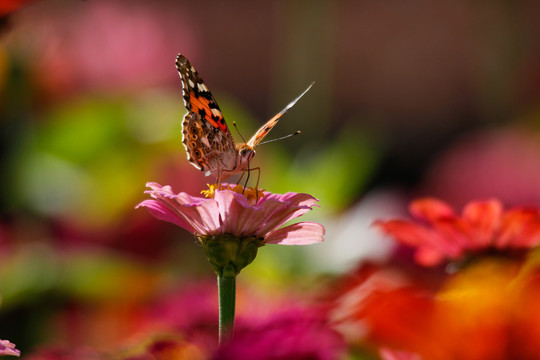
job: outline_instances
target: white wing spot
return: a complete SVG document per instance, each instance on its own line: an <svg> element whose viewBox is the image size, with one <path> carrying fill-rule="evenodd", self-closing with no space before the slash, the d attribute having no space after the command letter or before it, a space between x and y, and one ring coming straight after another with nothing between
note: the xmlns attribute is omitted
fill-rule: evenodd
<svg viewBox="0 0 540 360"><path fill-rule="evenodd" d="M205 84L201 83L198 83L197 86L199 89L199 91L208 91L208 89Z"/></svg>
<svg viewBox="0 0 540 360"><path fill-rule="evenodd" d="M213 114L214 115L219 117L220 115L221 117L221 114L219 110L212 108L211 111Z"/></svg>
<svg viewBox="0 0 540 360"><path fill-rule="evenodd" d="M188 82L191 88L194 88L195 86L194 82L190 79L189 78Z"/></svg>

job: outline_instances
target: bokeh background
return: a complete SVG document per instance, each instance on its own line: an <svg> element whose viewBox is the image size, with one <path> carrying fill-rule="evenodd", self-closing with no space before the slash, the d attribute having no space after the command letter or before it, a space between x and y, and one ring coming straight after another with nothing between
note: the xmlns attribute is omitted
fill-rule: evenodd
<svg viewBox="0 0 540 360"><path fill-rule="evenodd" d="M181 140L181 120L185 112L174 60L179 51L190 59L214 94L230 126L233 120L246 138L314 81L315 85L273 130L270 139L301 130L302 135L259 147L254 163L262 168L260 186L272 192L305 191L320 199L320 207L306 216L327 226L326 243L309 247L266 246L239 278L239 314L256 316L298 302L362 260L387 258L395 245L370 226L374 219L404 214L410 198L427 195L440 197L458 208L470 200L497 197L507 205L540 205L540 4L536 1L409 0L401 1L230 1L10 0L0 5L0 288L0 338L12 340L26 355L47 347L112 349L136 339L142 330L175 319L176 323L195 321L214 327L215 313L193 310L204 301L215 307L214 276L200 248L188 232L153 218L143 209L133 209L144 198L145 182L154 181L196 195L211 181L189 164Z"/></svg>

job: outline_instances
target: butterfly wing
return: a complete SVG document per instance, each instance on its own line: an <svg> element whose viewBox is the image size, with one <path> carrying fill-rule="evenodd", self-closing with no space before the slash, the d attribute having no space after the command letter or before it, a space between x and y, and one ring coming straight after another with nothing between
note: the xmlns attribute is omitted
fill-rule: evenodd
<svg viewBox="0 0 540 360"><path fill-rule="evenodd" d="M291 102L281 111L264 124L253 136L246 144L252 148L255 148L264 138L272 129L278 122L283 115L291 108L295 105L297 101L305 95L315 83L311 83L309 87L301 94L295 99Z"/></svg>
<svg viewBox="0 0 540 360"><path fill-rule="evenodd" d="M184 116L183 125L183 143L186 149L189 161L197 168L203 171L209 171L234 168L236 158L236 153L234 141L219 107L213 96L198 73L190 63L183 55L179 54L176 59L176 65L181 79L184 103L188 113Z"/></svg>

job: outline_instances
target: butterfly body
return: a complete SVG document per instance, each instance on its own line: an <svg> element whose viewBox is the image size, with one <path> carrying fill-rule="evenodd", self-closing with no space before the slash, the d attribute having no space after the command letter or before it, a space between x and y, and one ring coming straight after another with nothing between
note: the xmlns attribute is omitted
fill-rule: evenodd
<svg viewBox="0 0 540 360"><path fill-rule="evenodd" d="M309 88L296 99L259 129L251 139L246 143L235 144L234 140L221 111L213 96L195 69L183 55L179 54L176 59L176 65L181 79L184 104L188 111L183 120L182 131L183 136L182 141L186 149L188 159L195 167L208 175L215 172L218 178L218 182L233 174L250 170L250 162L254 156L256 147L276 124L284 113L309 90Z"/></svg>

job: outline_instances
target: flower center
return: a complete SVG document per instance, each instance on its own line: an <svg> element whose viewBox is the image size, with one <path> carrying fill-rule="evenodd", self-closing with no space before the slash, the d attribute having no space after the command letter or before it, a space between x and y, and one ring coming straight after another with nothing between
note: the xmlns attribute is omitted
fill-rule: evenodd
<svg viewBox="0 0 540 360"><path fill-rule="evenodd" d="M221 184L218 189L218 184L207 184L208 190L201 191L201 194L208 198L214 198L215 192L219 190L230 190L243 195L246 197L250 205L256 205L259 200L264 197L264 190L259 189L250 187L245 188L237 183L236 185L230 184Z"/></svg>

